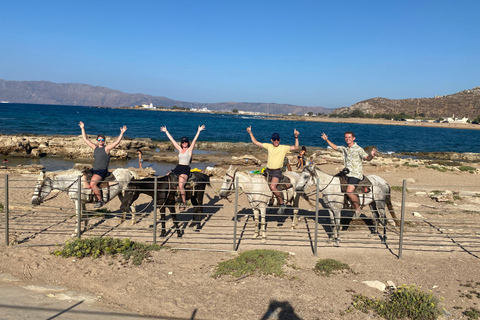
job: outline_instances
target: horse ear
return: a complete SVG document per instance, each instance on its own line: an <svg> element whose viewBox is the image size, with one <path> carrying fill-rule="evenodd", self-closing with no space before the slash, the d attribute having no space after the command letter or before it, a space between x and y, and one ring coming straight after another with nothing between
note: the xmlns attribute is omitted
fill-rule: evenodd
<svg viewBox="0 0 480 320"><path fill-rule="evenodd" d="M227 170L230 171L233 169L233 165L230 165L229 169Z"/></svg>

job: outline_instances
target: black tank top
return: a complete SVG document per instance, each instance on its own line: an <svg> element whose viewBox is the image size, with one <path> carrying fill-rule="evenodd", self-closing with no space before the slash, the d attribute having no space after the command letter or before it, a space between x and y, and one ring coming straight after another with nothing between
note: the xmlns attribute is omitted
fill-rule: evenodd
<svg viewBox="0 0 480 320"><path fill-rule="evenodd" d="M105 152L105 147L101 148L97 146L94 150L94 159L93 170L108 170L109 161L110 159L110 155Z"/></svg>

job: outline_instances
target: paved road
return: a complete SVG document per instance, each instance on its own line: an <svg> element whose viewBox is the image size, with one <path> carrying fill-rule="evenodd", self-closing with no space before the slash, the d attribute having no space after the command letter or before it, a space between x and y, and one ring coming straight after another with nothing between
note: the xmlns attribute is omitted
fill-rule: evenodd
<svg viewBox="0 0 480 320"><path fill-rule="evenodd" d="M26 285L17 279L7 274L0 273L0 319L4 320L33 319L83 320L90 320L94 319L111 320L115 319L124 320L155 319L167 319L165 318L154 318L102 305L97 301L95 296L78 292L69 291L65 288L45 285L41 286L36 285L32 286Z"/></svg>

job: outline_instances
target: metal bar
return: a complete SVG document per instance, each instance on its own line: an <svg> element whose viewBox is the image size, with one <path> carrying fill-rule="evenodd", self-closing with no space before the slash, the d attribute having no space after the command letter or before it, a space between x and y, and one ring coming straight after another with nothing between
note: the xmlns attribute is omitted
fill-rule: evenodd
<svg viewBox="0 0 480 320"><path fill-rule="evenodd" d="M9 192L8 185L8 174L5 174L5 203L4 207L5 213L5 243L7 247L9 244L9 200L8 196Z"/></svg>
<svg viewBox="0 0 480 320"><path fill-rule="evenodd" d="M398 258L402 260L403 244L404 225L405 217L405 208L406 188L406 181L404 178L403 182L402 193L401 212L400 228L399 247L399 251Z"/></svg>
<svg viewBox="0 0 480 320"><path fill-rule="evenodd" d="M77 238L81 239L81 229L82 211L81 194L82 190L82 177L80 174L78 177L77 200Z"/></svg>
<svg viewBox="0 0 480 320"><path fill-rule="evenodd" d="M233 240L233 251L236 251L237 232L237 227L238 209L238 180L235 180L235 200L234 217L234 221Z"/></svg>
<svg viewBox="0 0 480 320"><path fill-rule="evenodd" d="M314 256L317 256L318 240L318 220L319 202L319 179L317 179L316 188L316 200L315 219L315 226L314 245Z"/></svg>
<svg viewBox="0 0 480 320"><path fill-rule="evenodd" d="M153 244L156 244L156 240L157 236L156 237L157 231L157 187L158 189L157 182L158 179L156 175L154 179L154 186L153 213Z"/></svg>

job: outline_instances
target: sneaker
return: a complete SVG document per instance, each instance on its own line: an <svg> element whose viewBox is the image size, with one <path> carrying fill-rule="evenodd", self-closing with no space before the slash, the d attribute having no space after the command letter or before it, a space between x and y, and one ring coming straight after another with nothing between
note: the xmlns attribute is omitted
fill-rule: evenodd
<svg viewBox="0 0 480 320"><path fill-rule="evenodd" d="M98 201L94 206L94 208L99 208L103 206L104 206L104 202L102 201Z"/></svg>
<svg viewBox="0 0 480 320"><path fill-rule="evenodd" d="M277 212L277 214L284 214L286 207L287 207L285 203L283 204L282 204Z"/></svg>

